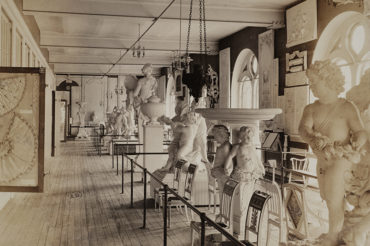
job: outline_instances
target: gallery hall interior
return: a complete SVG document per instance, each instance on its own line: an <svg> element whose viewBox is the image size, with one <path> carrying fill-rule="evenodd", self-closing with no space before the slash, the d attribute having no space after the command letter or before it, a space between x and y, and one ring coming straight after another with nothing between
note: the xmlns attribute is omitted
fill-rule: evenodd
<svg viewBox="0 0 370 246"><path fill-rule="evenodd" d="M54 0L0 0L0 246L211 246L370 246L370 0Z"/></svg>

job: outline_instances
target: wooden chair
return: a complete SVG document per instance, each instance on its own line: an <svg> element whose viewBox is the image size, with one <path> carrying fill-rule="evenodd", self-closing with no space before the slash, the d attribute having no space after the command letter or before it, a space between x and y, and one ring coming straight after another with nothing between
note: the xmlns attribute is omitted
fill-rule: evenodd
<svg viewBox="0 0 370 246"><path fill-rule="evenodd" d="M177 161L175 165L174 172L172 187L171 188L176 191L178 192L179 190L181 178L182 170L183 165L187 162L186 161L181 159ZM164 194L164 188L162 187L158 188L156 188L153 193L155 209L156 209L157 201L159 202L159 205L158 210L161 206L162 208L162 198Z"/></svg>
<svg viewBox="0 0 370 246"><path fill-rule="evenodd" d="M191 164L190 164L186 173L186 175L184 187L184 192L182 198L186 199L191 205L192 203L192 194L194 181L197 168L197 165ZM189 220L188 214L187 210L187 207L178 197L171 194L170 193L167 199L168 213L168 224L170 228L171 222L171 206L175 206L180 210L181 207L184 207L185 212L187 220L188 222ZM193 213L191 210L191 216L193 219ZM179 189L177 192L179 193Z"/></svg>
<svg viewBox="0 0 370 246"><path fill-rule="evenodd" d="M233 208L234 202L233 204L235 194L239 183L233 179L229 179L225 184L221 197L220 206L220 213L217 218L218 218L219 222L216 222L225 229L232 233L233 229ZM194 231L196 231L199 235L201 231L201 222L191 221L190 225L191 229L191 245L194 246ZM206 228L208 232L213 233L218 233L218 231L206 224Z"/></svg>
<svg viewBox="0 0 370 246"><path fill-rule="evenodd" d="M307 158L305 158L301 159L292 157L291 159L290 157L291 167L292 169L296 171L308 171L309 163ZM296 183L301 184L305 186L307 185L307 179L306 177L302 175L302 176L296 174L292 174L292 172L290 172L289 175L289 183Z"/></svg>

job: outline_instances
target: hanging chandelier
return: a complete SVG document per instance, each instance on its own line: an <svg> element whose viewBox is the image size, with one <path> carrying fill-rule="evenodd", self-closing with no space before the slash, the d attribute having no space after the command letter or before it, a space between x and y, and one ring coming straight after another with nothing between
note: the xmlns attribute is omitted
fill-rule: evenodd
<svg viewBox="0 0 370 246"><path fill-rule="evenodd" d="M135 45L132 49L132 55L133 57L142 58L145 56L145 48L146 47L142 46L141 47L140 40L137 45ZM140 23L138 26L138 38L139 40L141 35L140 30Z"/></svg>
<svg viewBox="0 0 370 246"><path fill-rule="evenodd" d="M186 50L185 63L186 73L183 77L183 83L186 84L189 89L190 93L195 99L197 101L202 95L202 91L203 87L207 84L209 80L209 76L207 73L207 48L206 29L205 6L205 0L199 0L199 43L200 63L194 64L190 70L190 62L192 62L189 52L189 48L191 28L193 8L193 0L190 0L190 4L189 17L187 37Z"/></svg>

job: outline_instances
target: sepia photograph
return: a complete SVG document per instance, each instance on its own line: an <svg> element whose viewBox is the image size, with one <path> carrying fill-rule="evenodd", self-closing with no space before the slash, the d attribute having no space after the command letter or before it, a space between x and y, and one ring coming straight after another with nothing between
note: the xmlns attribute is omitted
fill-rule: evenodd
<svg viewBox="0 0 370 246"><path fill-rule="evenodd" d="M0 246L197 246L370 246L370 0L0 0Z"/></svg>

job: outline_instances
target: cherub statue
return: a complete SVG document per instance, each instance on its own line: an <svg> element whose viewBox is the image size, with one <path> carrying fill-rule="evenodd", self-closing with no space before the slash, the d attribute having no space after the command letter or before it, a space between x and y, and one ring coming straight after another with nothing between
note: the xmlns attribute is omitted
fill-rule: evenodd
<svg viewBox="0 0 370 246"><path fill-rule="evenodd" d="M232 146L229 140L230 138L230 133L226 126L222 125L215 125L212 129L213 135L216 141L219 145L216 150L215 161L214 159L214 164L211 170L211 174L217 181L219 190L222 192L224 184L227 180L228 176L225 171L225 168L224 168L226 160L229 154L232 147Z"/></svg>
<svg viewBox="0 0 370 246"><path fill-rule="evenodd" d="M342 229L344 220L345 174L351 164L359 161L361 156L361 149L367 139L367 135L365 131L357 109L355 105L349 101L337 96L344 91L344 78L339 67L327 60L325 61L316 61L306 72L314 96L318 98L315 102L306 106L299 127L299 132L304 141L308 143L317 157L317 174L321 198L326 201L329 213L329 231L322 244L333 246L339 244L339 233Z"/></svg>
<svg viewBox="0 0 370 246"><path fill-rule="evenodd" d="M359 85L353 87L345 96L354 103L358 107L368 135L368 140L364 146L366 153L361 159L359 163L352 164L350 169L345 174L346 200L355 208L345 214L343 234L343 239L347 245L362 246L368 245L370 242L370 217L370 141L369 143L370 135L370 69L368 69L362 77Z"/></svg>

